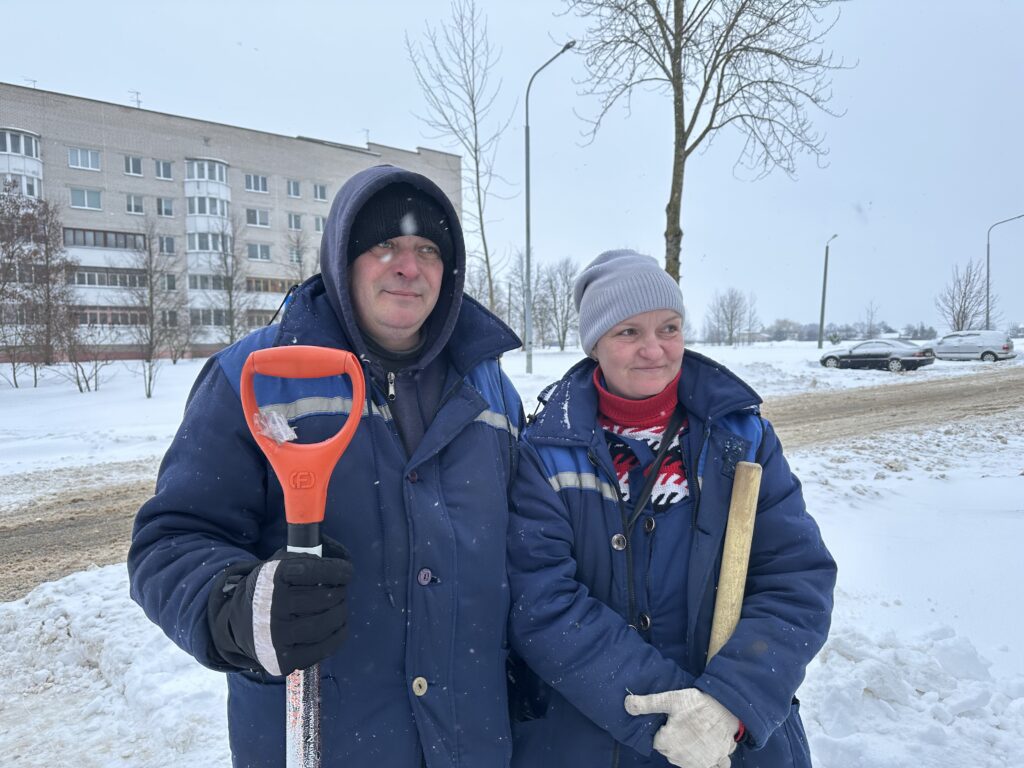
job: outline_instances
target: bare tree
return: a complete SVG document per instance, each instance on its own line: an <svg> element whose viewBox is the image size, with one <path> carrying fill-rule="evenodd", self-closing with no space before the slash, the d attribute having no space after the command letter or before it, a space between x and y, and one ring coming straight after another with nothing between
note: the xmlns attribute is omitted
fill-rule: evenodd
<svg viewBox="0 0 1024 768"><path fill-rule="evenodd" d="M684 301L683 324L682 328L684 340L688 341L695 338L695 331L691 321L689 311L686 309Z"/></svg>
<svg viewBox="0 0 1024 768"><path fill-rule="evenodd" d="M746 301L746 307L743 320L743 331L745 338L746 344L751 344L755 341L755 336L761 332L762 326L756 307L757 300L755 294L752 292L748 294Z"/></svg>
<svg viewBox="0 0 1024 768"><path fill-rule="evenodd" d="M865 309L864 336L868 339L873 339L878 337L880 330L878 322L878 308L876 303L871 299Z"/></svg>
<svg viewBox="0 0 1024 768"><path fill-rule="evenodd" d="M249 332L249 311L255 307L255 295L247 290L247 280L249 276L248 253L248 244L242 241L240 236L245 227L237 211L233 211L222 223L219 233L219 242L211 261L212 274L214 279L213 292L214 298L213 307L215 318L214 325L222 329L219 340L230 345Z"/></svg>
<svg viewBox="0 0 1024 768"><path fill-rule="evenodd" d="M936 298L935 303L940 315L952 331L970 330L980 328L984 325L986 294L985 273L984 268L980 261L968 261L962 272L958 265L954 265L952 280L947 284ZM992 308L997 304L995 295L990 298Z"/></svg>
<svg viewBox="0 0 1024 768"><path fill-rule="evenodd" d="M798 339L800 334L800 325L794 321L784 318L779 318L774 321L765 331L773 341L781 341L793 339Z"/></svg>
<svg viewBox="0 0 1024 768"><path fill-rule="evenodd" d="M125 334L136 349L140 359L145 396L151 399L157 374L164 355L172 355L179 335L178 329L179 323L187 323L188 308L185 287L181 282L183 276L179 273L174 255L163 250L155 222L148 217L142 229L141 238L136 238L137 247L132 256L135 280L129 285L125 294L128 306L136 310L138 322L125 326Z"/></svg>
<svg viewBox="0 0 1024 768"><path fill-rule="evenodd" d="M730 288L723 294L715 293L709 306L707 316L705 320L705 341L709 343L732 345L736 344L748 311L747 300L741 292L734 288Z"/></svg>
<svg viewBox="0 0 1024 768"><path fill-rule="evenodd" d="M45 199L27 199L21 220L22 236L26 241L17 272L17 280L19 284L17 321L23 326L20 338L37 378L39 365L53 365L61 359L63 346L74 329L77 318L72 284L77 263L68 257L63 244L63 229L58 204Z"/></svg>
<svg viewBox="0 0 1024 768"><path fill-rule="evenodd" d="M10 376L3 377L15 388L19 386L19 374L28 363L29 351L27 344L28 327L26 315L26 284L31 274L31 265L28 256L32 251L32 238L28 220L31 208L31 199L21 193L16 181L11 180L0 183L0 355L10 367Z"/></svg>
<svg viewBox="0 0 1024 768"><path fill-rule="evenodd" d="M488 286L486 272L482 265L470 263L467 264L464 288L465 293L471 296L478 301L487 304Z"/></svg>
<svg viewBox="0 0 1024 768"><path fill-rule="evenodd" d="M512 301L511 320L509 324L522 340L525 336L525 289L526 283L525 258L523 252L517 251L507 274L510 296ZM543 297L542 280L542 269L533 269L532 274L531 298L535 339L539 346L544 346L548 335L546 329L548 315Z"/></svg>
<svg viewBox="0 0 1024 768"><path fill-rule="evenodd" d="M579 270L578 264L570 257L564 257L558 261L544 266L541 271L541 286L544 302L549 308L551 331L560 350L564 351L570 334L576 329L578 320L573 295L574 282Z"/></svg>
<svg viewBox="0 0 1024 768"><path fill-rule="evenodd" d="M473 0L452 0L450 20L437 27L426 26L423 42L413 44L406 35L406 49L426 101L429 113L418 117L440 138L446 138L465 152L463 175L469 205L463 211L465 229L479 238L480 252L473 255L483 262L487 284L486 304L494 312L497 306L495 285L496 269L486 234L486 206L493 182L500 178L494 171L495 157L500 140L511 119L492 121L491 113L502 82L492 83L492 75L501 55L489 43L486 18L482 16Z"/></svg>
<svg viewBox="0 0 1024 768"><path fill-rule="evenodd" d="M316 272L316 252L311 249L308 234L302 230L290 231L286 239L286 245L288 249L292 277L296 283L302 283Z"/></svg>
<svg viewBox="0 0 1024 768"><path fill-rule="evenodd" d="M64 354L67 362L67 366L58 366L53 368L59 376L73 382L81 393L85 393L98 390L103 380L100 374L102 370L113 363L111 347L116 340L112 327L106 324L88 323L81 316L77 321L66 328L63 343Z"/></svg>
<svg viewBox="0 0 1024 768"><path fill-rule="evenodd" d="M793 175L796 156L803 151L819 158L827 154L823 136L815 131L807 114L812 108L830 115L830 72L842 67L821 46L840 15L826 22L822 12L841 0L566 0L567 10L592 22L578 49L590 70L585 92L599 98L600 107L589 134L593 138L611 108L623 98L627 104L636 88L653 88L672 96L674 135L670 189L666 210L666 271L678 280L680 270L682 202L686 164L692 153L729 125L746 139L737 162L765 175L777 167Z"/></svg>

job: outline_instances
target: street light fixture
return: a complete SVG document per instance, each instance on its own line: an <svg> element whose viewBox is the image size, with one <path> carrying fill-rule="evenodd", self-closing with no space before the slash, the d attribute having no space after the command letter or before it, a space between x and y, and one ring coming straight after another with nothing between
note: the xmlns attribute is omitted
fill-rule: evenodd
<svg viewBox="0 0 1024 768"><path fill-rule="evenodd" d="M824 323L827 279L829 251L829 245L831 241L837 238L839 234L833 234L826 243L825 249L823 282L821 304L817 345L819 350L823 348L823 342Z"/></svg>
<svg viewBox="0 0 1024 768"><path fill-rule="evenodd" d="M533 336L532 331L532 288L531 255L530 200L530 144L529 121L529 99L530 89L536 76L557 58L575 46L576 40L569 40L559 51L536 70L531 77L526 90L525 103L525 197L526 231L525 276L526 283L524 299L525 303L525 334L524 345L526 353L526 373L532 373Z"/></svg>
<svg viewBox="0 0 1024 768"><path fill-rule="evenodd" d="M988 228L986 243L986 295L985 330L991 330L990 319L990 237L992 229L997 226L1014 220L1024 218L1024 214L1020 214L997 222Z"/></svg>

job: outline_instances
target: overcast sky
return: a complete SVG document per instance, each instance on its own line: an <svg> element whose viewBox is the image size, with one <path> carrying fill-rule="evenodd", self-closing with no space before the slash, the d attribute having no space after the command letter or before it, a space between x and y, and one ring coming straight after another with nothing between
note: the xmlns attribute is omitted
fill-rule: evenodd
<svg viewBox="0 0 1024 768"><path fill-rule="evenodd" d="M1024 3L1017 0L852 0L829 39L835 54L856 67L834 74L832 108L845 116L811 115L831 151L824 169L804 155L794 180L779 171L758 182L736 177L733 167L740 145L735 135L722 135L709 150L690 159L684 196L683 290L694 327L699 330L709 299L731 287L755 295L761 321L783 317L810 323L818 320L824 247L831 234L827 322L857 322L873 301L880 317L896 327L921 321L942 328L933 301L958 265L985 257L986 231L996 221L1024 213ZM5 19L3 81L118 103L132 104L131 90L140 91L143 108L289 135L304 135L358 145L371 141L403 148L450 147L430 135L414 115L425 110L402 40L448 17L448 0L389 0L383 3L302 0L147 3L112 1L91 4L38 0ZM671 118L667 97L645 92L608 116L594 143L584 144L580 114L593 115L597 103L578 94L583 61L567 53L535 80L530 98L532 237L535 264L567 255L583 264L607 248L629 246L663 259L664 213L670 174ZM502 145L497 169L507 178L506 200L492 202L490 241L501 255L524 248L523 96L529 76L570 37L582 34L583 24L573 17L553 15L564 7L557 0L477 1L487 14L492 42L503 51L497 73L504 84L494 112L515 113ZM1024 322L1024 219L997 227L992 233L992 288L1005 321Z"/></svg>

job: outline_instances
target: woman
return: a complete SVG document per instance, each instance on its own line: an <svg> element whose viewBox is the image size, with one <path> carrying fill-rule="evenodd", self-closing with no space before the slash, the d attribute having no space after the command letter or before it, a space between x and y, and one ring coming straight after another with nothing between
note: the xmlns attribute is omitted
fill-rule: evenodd
<svg viewBox="0 0 1024 768"><path fill-rule="evenodd" d="M514 766L599 766L810 766L810 757L794 694L828 633L836 570L770 424L758 415L759 396L729 371L695 352L684 353L682 296L678 286L652 258L628 250L602 253L577 278L574 291L582 346L588 356L541 396L545 406L526 431L510 532L510 577L514 603L510 626L512 647L537 676L515 669ZM709 663L706 659L722 543L735 466L738 460L757 461L763 469L742 615L733 636Z"/></svg>

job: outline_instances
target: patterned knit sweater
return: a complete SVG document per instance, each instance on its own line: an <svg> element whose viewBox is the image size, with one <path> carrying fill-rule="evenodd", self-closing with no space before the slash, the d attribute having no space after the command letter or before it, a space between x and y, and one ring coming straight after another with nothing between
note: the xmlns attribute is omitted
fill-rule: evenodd
<svg viewBox="0 0 1024 768"><path fill-rule="evenodd" d="M678 403L678 384L680 373L661 393L642 400L633 400L617 396L608 391L604 385L600 369L594 371L594 383L599 396L598 423L603 429L615 468L623 500L627 501L640 491L663 439L666 428ZM683 424L678 433L669 437L672 441L650 496L655 515L690 495L681 453L680 440L688 431L688 420L684 419Z"/></svg>

